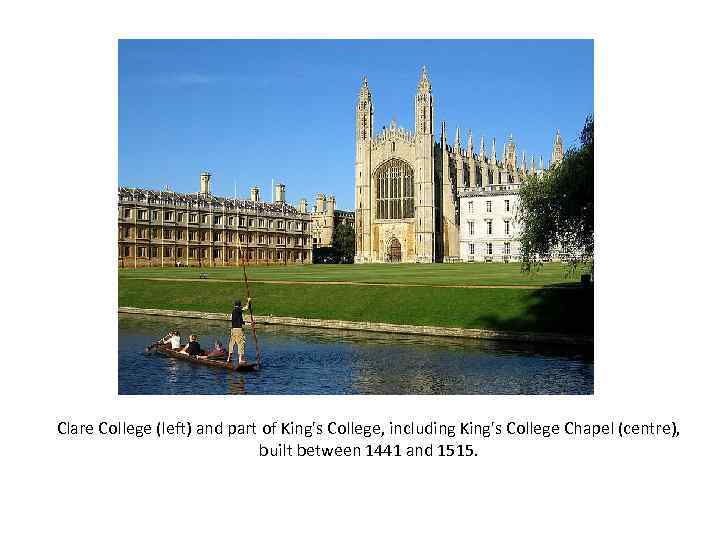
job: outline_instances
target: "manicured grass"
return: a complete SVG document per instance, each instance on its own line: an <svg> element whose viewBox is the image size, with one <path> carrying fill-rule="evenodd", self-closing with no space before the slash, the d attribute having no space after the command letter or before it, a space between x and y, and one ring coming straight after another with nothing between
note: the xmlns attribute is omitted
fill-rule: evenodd
<svg viewBox="0 0 720 540"><path fill-rule="evenodd" d="M565 289L474 289L419 287L388 287L368 286L254 283L251 287L255 314L311 318L491 329L592 335L593 315L593 290L579 288ZM207 281L162 281L126 278L139 276L141 272L121 272L119 283L119 305L124 306L217 312L230 312L234 298L245 298L244 284ZM402 272L424 272L414 265L385 270L386 279L419 279L416 273L410 278ZM468 279L471 265L464 265L454 279ZM312 273L317 268L323 272L333 271L324 267L297 267L299 272L309 268L308 275L329 275ZM443 275L428 273L421 279L441 279ZM341 275L351 275L355 269L343 266ZM198 270L181 270L189 277L196 277ZM462 265L444 265L450 274ZM227 269L210 270L212 276L217 272L229 273ZM265 269L257 268L255 278ZM502 268L508 265L487 265Z"/></svg>
<svg viewBox="0 0 720 540"><path fill-rule="evenodd" d="M546 263L540 271L529 274L521 273L519 263L465 263L463 264L448 264L348 265L247 266L248 279L261 280L292 281L348 281L370 283L392 283L438 285L525 285L542 286L556 284L579 284L581 271L570 274L567 266L559 263ZM208 273L209 279L243 279L242 268L229 267L207 268L173 268L119 269L120 277L198 278L201 271Z"/></svg>

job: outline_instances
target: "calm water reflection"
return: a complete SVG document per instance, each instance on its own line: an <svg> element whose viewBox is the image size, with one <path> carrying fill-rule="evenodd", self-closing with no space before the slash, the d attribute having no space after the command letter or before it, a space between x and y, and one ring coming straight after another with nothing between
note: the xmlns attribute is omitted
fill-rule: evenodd
<svg viewBox="0 0 720 540"><path fill-rule="evenodd" d="M209 347L216 336L225 342L228 329L228 322L139 316L120 314L119 322L118 392L122 394L593 394L593 361L591 349L540 347L499 342L311 329L276 326L258 326L258 337L262 351L263 367L258 373L239 373L144 354L144 347L172 328L179 328L184 340L190 332L199 333L202 346ZM248 354L254 359L254 347L248 331Z"/></svg>

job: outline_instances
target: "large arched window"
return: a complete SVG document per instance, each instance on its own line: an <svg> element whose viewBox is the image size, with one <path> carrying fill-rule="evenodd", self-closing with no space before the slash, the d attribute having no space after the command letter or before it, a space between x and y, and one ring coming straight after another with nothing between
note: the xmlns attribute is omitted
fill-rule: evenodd
<svg viewBox="0 0 720 540"><path fill-rule="evenodd" d="M391 159L379 167L375 175L376 189L376 213L378 219L395 219L412 218L414 214L413 173L412 167L407 162L397 159Z"/></svg>

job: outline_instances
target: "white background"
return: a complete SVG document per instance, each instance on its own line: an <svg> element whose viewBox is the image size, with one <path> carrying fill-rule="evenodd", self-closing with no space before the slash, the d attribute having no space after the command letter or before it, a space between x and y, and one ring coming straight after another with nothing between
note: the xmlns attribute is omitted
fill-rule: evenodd
<svg viewBox="0 0 720 540"><path fill-rule="evenodd" d="M718 532L711 514L717 506L717 248L717 20L702 3L648 3L514 2L510 3L368 2L318 4L273 2L121 2L26 2L2 10L2 124L4 368L2 374L2 529L4 538L212 538L221 537L438 538L485 536L500 538L712 537ZM116 187L117 183L117 37L196 37L590 37L596 39L596 317L595 396L585 397L406 396L402 397L117 397ZM481 458L463 459L257 459L254 445L220 441L71 441L55 438L56 421L67 416L78 422L122 415L136 423L190 416L194 421L269 421L276 417L322 418L348 415L364 422L476 419L534 416L538 422L626 420L678 420L682 436L672 441L500 441L480 443Z"/></svg>

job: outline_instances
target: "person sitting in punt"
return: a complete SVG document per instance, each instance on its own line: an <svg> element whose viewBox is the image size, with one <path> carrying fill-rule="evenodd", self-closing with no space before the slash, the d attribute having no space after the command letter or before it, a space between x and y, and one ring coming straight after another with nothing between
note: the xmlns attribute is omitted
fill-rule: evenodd
<svg viewBox="0 0 720 540"><path fill-rule="evenodd" d="M214 342L213 350L208 353L208 357L224 357L226 353L226 352L221 343L216 339Z"/></svg>
<svg viewBox="0 0 720 540"><path fill-rule="evenodd" d="M190 340L187 345L180 351L189 355L198 357L199 358L208 358L205 355L205 351L202 350L198 341L197 340L197 335L191 334L189 337Z"/></svg>
<svg viewBox="0 0 720 540"><path fill-rule="evenodd" d="M180 342L181 340L179 332L176 330L172 330L162 341L163 344L170 344L170 347L174 350L180 349Z"/></svg>

